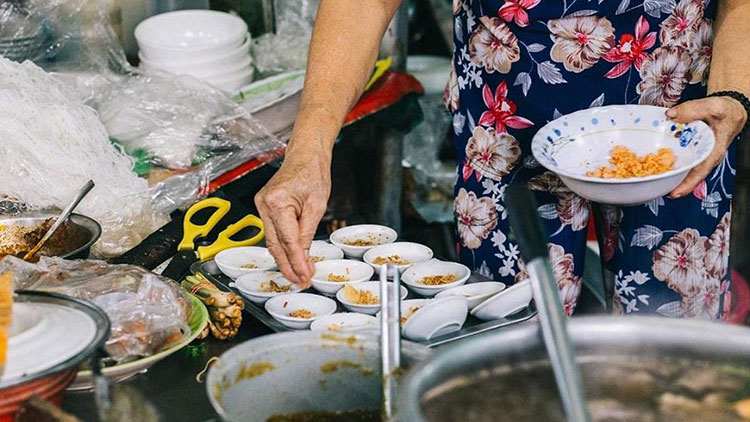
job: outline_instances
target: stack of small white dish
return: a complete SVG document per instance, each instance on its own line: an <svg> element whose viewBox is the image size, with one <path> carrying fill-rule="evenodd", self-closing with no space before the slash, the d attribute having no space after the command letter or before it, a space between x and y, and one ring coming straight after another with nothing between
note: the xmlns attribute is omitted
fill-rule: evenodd
<svg viewBox="0 0 750 422"><path fill-rule="evenodd" d="M247 25L241 18L228 13L205 10L184 10L156 15L141 22L135 29L135 37L139 47L139 56L142 67L148 70L159 70L171 73L190 75L203 80L227 92L233 92L252 81L253 70L251 57L249 53L251 41Z"/></svg>

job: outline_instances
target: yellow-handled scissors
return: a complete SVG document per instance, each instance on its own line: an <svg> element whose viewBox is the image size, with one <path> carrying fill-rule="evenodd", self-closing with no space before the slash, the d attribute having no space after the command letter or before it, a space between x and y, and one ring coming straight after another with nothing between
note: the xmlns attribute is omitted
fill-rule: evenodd
<svg viewBox="0 0 750 422"><path fill-rule="evenodd" d="M230 248L255 245L264 238L264 227L260 218L254 215L249 214L226 228L217 235L217 239L210 244L196 247L195 243L197 239L206 237L228 213L232 207L230 202L221 198L211 197L200 201L192 205L185 214L183 224L183 237L177 248L177 253L162 274L167 277L178 280L188 274L190 265L197 260L204 261L211 259L220 252ZM238 232L249 227L257 228L259 232L250 238L239 240L232 239ZM213 209L206 222L200 224L192 221L198 212Z"/></svg>

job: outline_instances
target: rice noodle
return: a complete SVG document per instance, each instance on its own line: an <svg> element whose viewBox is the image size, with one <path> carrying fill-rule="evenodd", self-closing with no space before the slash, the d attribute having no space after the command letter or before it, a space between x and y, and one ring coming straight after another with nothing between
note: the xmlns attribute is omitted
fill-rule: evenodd
<svg viewBox="0 0 750 422"><path fill-rule="evenodd" d="M92 179L97 185L78 207L78 211L95 219L103 226L102 237L95 247L95 253L101 256L109 256L121 253L135 245L165 222L165 217L153 209L147 183L132 171L134 163L131 158L112 146L108 135L95 110L83 103L74 92L31 62L19 64L0 57L0 181L0 199L24 204L32 208L62 208L69 203L86 180Z"/></svg>

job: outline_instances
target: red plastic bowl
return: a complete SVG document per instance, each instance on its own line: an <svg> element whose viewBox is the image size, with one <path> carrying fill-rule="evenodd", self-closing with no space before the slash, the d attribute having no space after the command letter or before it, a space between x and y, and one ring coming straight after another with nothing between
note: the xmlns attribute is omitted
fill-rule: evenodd
<svg viewBox="0 0 750 422"><path fill-rule="evenodd" d="M56 405L60 404L63 390L74 380L77 373L77 368L75 368L43 378L34 380L12 387L0 391L0 422L13 422L16 414L21 408L24 402L35 395Z"/></svg>

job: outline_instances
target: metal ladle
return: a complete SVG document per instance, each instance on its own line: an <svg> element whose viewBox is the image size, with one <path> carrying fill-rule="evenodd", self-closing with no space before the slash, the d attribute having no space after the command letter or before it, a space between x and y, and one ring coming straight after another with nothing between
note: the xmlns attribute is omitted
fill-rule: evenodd
<svg viewBox="0 0 750 422"><path fill-rule="evenodd" d="M50 228L39 241L36 245L23 256L23 260L30 261L62 225L68 218L76 207L81 201L91 190L95 185L93 181L89 180L81 189L73 201L63 211Z"/></svg>
<svg viewBox="0 0 750 422"><path fill-rule="evenodd" d="M547 237L537 214L537 205L532 193L524 184L514 184L508 187L505 197L510 225L515 236L531 282L545 345L551 362L567 421L572 422L589 422L591 419L586 406L580 369L576 362L576 354L567 331L567 323L559 297L558 288L550 262L547 246Z"/></svg>

